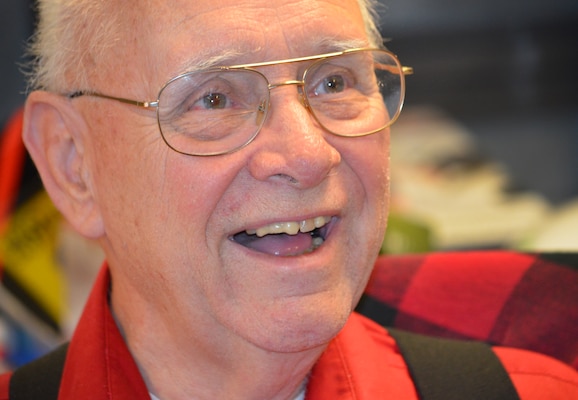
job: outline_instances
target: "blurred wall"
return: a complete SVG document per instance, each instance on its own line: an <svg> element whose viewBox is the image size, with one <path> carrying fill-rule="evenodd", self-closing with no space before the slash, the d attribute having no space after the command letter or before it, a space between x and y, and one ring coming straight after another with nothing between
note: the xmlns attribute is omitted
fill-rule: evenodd
<svg viewBox="0 0 578 400"><path fill-rule="evenodd" d="M4 125L7 119L24 100L24 94L25 88L24 79L19 66L24 61L23 56L26 40L31 35L33 23L33 15L31 5L32 2L28 0L0 0L0 110L0 127Z"/></svg>
<svg viewBox="0 0 578 400"><path fill-rule="evenodd" d="M392 39L388 45L401 58L402 62L415 67L415 75L407 79L406 107L434 105L442 108L476 135L482 151L490 157L504 162L520 186L541 192L556 204L578 196L578 73L578 0L381 0L382 31L385 37Z"/></svg>

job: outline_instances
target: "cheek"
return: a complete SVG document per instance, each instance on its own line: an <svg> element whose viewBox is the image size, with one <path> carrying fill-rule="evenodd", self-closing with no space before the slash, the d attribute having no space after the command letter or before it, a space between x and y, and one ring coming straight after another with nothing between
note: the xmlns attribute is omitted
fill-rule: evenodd
<svg viewBox="0 0 578 400"><path fill-rule="evenodd" d="M349 141L339 148L343 159L352 170L356 178L361 185L367 201L372 202L382 202L388 200L389 190L390 160L390 150L389 129L382 132L364 137L352 138L344 138Z"/></svg>
<svg viewBox="0 0 578 400"><path fill-rule="evenodd" d="M360 220L363 225L368 245L372 248L381 245L386 226L389 207L390 172L389 167L389 130L382 133L353 139L356 142L349 145L342 155L352 172L360 193L359 204L361 216Z"/></svg>
<svg viewBox="0 0 578 400"><path fill-rule="evenodd" d="M375 197L375 205L378 215L377 219L382 222L381 230L385 231L387 217L389 210L390 188L390 151L389 130L386 131L376 136L375 152L368 161L371 171L366 177L366 187L375 188L372 190L368 189Z"/></svg>
<svg viewBox="0 0 578 400"><path fill-rule="evenodd" d="M91 135L87 148L86 166L93 196L102 216L105 230L105 239L111 247L113 243L132 248L140 240L150 241L152 235L159 235L163 225L159 222L168 216L170 205L166 200L165 183L169 179L165 177L168 149L157 139L158 133L149 127L135 126L136 122L149 121L143 117L136 118L130 113L112 112L102 107L91 112L90 125L92 129Z"/></svg>

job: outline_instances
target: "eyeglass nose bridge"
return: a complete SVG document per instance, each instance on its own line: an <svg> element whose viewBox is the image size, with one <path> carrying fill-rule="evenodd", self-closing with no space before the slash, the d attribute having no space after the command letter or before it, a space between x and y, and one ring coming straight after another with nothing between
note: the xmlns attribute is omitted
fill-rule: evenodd
<svg viewBox="0 0 578 400"><path fill-rule="evenodd" d="M299 99L301 104L311 113L311 108L307 99L304 93L305 81L303 80L288 80L287 81L271 84L270 82L268 85L269 92L270 91L279 87L293 85L298 87Z"/></svg>

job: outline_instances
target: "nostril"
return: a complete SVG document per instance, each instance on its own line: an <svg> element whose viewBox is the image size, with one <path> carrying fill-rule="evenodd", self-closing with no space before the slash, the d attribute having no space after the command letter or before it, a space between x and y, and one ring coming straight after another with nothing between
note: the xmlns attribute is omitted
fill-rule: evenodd
<svg viewBox="0 0 578 400"><path fill-rule="evenodd" d="M290 183L293 184L298 184L299 182L298 180L291 176L286 174L276 174L275 177L286 180Z"/></svg>

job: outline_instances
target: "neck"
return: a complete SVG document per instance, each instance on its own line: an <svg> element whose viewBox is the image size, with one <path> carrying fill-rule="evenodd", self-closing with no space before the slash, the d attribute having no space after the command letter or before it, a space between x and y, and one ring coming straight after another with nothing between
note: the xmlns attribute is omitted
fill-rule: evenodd
<svg viewBox="0 0 578 400"><path fill-rule="evenodd" d="M148 302L116 300L114 290L111 299L113 313L118 326L141 372L149 391L162 400L207 399L223 398L230 399L257 399L290 400L296 397L314 364L326 347L326 344L300 351L278 352L263 349L229 332L215 328L215 324L205 320L189 324L193 329L182 329L183 325L166 319L165 314L156 312Z"/></svg>
<svg viewBox="0 0 578 400"><path fill-rule="evenodd" d="M313 358L313 363L305 360L290 360L286 357L282 360L264 360L263 364L247 359L240 363L233 362L228 365L215 365L200 361L196 363L170 361L166 363L151 354L141 357L137 361L149 390L162 400L192 399L258 399L291 400L295 398L301 390L304 382L317 357Z"/></svg>

